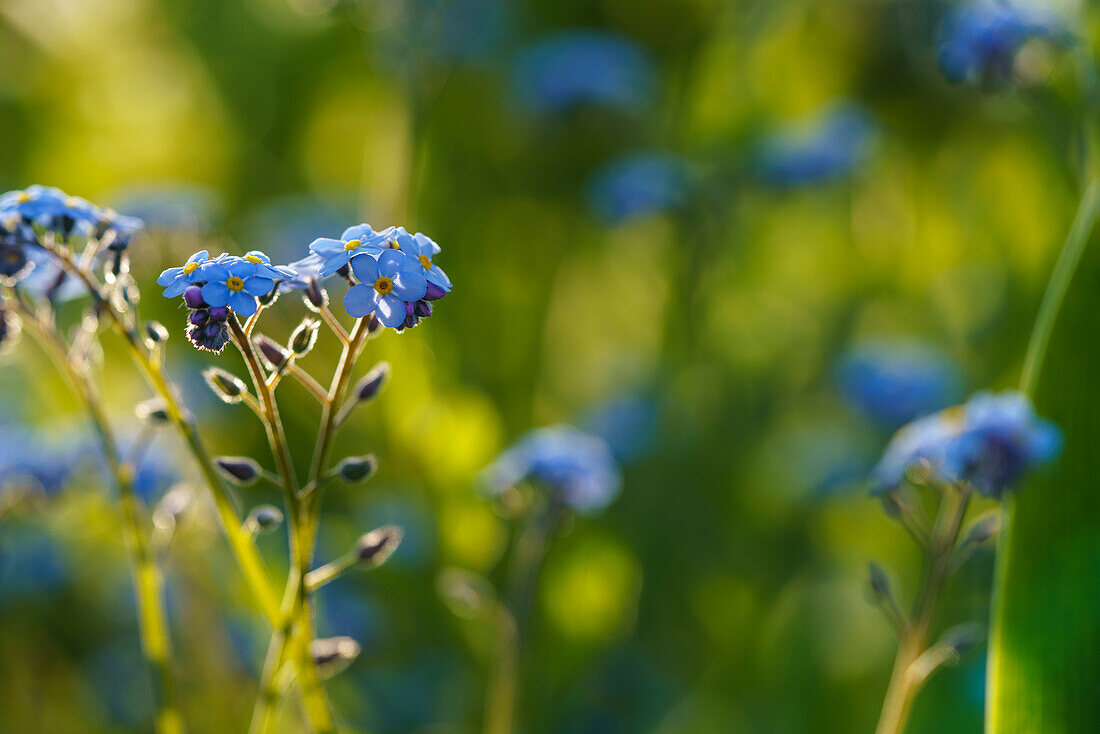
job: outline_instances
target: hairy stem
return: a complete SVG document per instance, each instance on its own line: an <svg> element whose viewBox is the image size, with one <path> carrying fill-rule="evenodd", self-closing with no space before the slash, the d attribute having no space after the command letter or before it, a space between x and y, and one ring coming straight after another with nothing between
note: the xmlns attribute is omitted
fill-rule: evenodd
<svg viewBox="0 0 1100 734"><path fill-rule="evenodd" d="M157 734L183 734L185 727L179 701L179 692L172 661L172 648L163 595L163 578L148 543L148 531L143 522L140 503L133 490L132 478L136 467L122 460L119 447L93 382L84 371L77 369L68 355L65 344L54 328L39 321L37 316L20 307L20 312L29 331L68 382L86 410L96 431L105 458L117 487L137 606L142 650L156 686L154 727Z"/></svg>
<svg viewBox="0 0 1100 734"><path fill-rule="evenodd" d="M970 491L967 487L947 487L944 492L937 519L927 550L922 580L917 593L911 620L902 632L898 651L875 734L902 734L906 725L912 704L924 681L923 677L913 674L912 665L926 649L932 619L939 595L951 569L951 556L969 503Z"/></svg>

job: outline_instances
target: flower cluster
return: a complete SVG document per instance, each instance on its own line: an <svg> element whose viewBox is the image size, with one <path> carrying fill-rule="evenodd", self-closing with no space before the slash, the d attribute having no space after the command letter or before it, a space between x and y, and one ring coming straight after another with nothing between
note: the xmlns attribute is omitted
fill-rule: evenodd
<svg viewBox="0 0 1100 734"><path fill-rule="evenodd" d="M183 266L165 269L158 278L158 285L164 287L163 295L167 297L181 297L189 310L187 332L188 338L198 348L219 353L228 341L227 320L232 312L248 318L258 310L257 298L268 296L275 288L277 281L294 277L295 273L287 267L272 265L269 257L259 251L251 251L242 257L224 254L212 259L206 250L192 254Z"/></svg>
<svg viewBox="0 0 1100 734"><path fill-rule="evenodd" d="M402 227L391 227L375 232L368 223L348 228L339 239L319 238L309 245L311 256L291 266L301 278L317 277L321 279L337 274L354 275L354 283L345 296L344 304L349 315L359 318L372 314L382 325L400 330L413 327L432 314L431 302L441 298L452 290L451 280L432 260L441 249L432 239L421 233L411 234Z"/></svg>
<svg viewBox="0 0 1100 734"><path fill-rule="evenodd" d="M40 238L46 234L62 243L77 237L92 238L112 254L112 272L117 275L121 270L122 253L128 248L133 236L145 226L140 219L123 216L112 210L100 207L82 198L69 195L57 188L35 185L23 190L16 190L0 194L0 277L9 282L21 281L25 290L43 294L52 299L76 296L86 292L74 279L69 278L42 248Z"/></svg>
<svg viewBox="0 0 1100 734"><path fill-rule="evenodd" d="M552 492L554 498L563 502L578 512L586 514L600 511L613 501L619 492L621 481L620 470L606 441L569 426L561 425L534 430L502 454L482 473L482 483L489 494L496 495L526 480L532 480Z"/></svg>
<svg viewBox="0 0 1100 734"><path fill-rule="evenodd" d="M902 428L891 441L874 471L875 492L883 494L903 485L911 469L922 468L931 480L947 484L966 483L985 496L997 498L1014 485L1028 469L1055 458L1061 448L1061 434L1053 424L1036 416L1029 400L1022 393L1008 391L1000 393L981 392L969 399L966 404L944 410L917 420Z"/></svg>
<svg viewBox="0 0 1100 734"><path fill-rule="evenodd" d="M941 71L952 82L974 82L985 78L1004 79L1010 77L1015 56L1027 42L1034 39L1057 40L1065 33L1061 23L1047 11L993 0L977 0L958 7L944 22L940 30L937 50Z"/></svg>

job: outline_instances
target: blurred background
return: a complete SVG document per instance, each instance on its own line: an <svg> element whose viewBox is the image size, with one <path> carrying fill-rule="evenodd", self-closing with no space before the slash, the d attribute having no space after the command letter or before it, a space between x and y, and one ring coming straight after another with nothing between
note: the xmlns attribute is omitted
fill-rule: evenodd
<svg viewBox="0 0 1100 734"><path fill-rule="evenodd" d="M896 645L890 626L865 597L866 562L874 557L893 569L901 597L911 598L921 560L915 546L867 494L863 479L892 432L910 418L955 403L977 388L1014 385L1031 322L1086 174L1079 65L1091 68L1096 13L1071 0L1053 7L1076 41L1023 47L1000 72L969 83L949 82L941 52L950 3L925 1L511 0L0 0L0 191L46 183L146 220L150 230L130 248L144 314L171 327L170 368L217 453L269 458L261 429L249 412L214 401L198 374L212 363L243 373L237 356L198 354L182 339L182 312L152 285L158 273L196 251L266 250L277 263L300 259L311 241L356 223L401 224L434 237L456 288L422 327L372 342L361 369L383 358L394 367L385 395L341 432L337 455L377 452L381 471L370 484L330 491L321 532L320 560L339 556L362 531L391 522L407 532L396 557L378 571L346 577L318 593L319 634L354 636L364 653L327 687L351 732L456 734L479 731L490 658L485 630L455 614L437 588L441 572L457 567L494 580L511 531L477 489L477 473L529 428L565 422L605 436L625 471L622 495L604 514L575 520L547 554L523 673L519 732L541 733L863 732L874 727ZM146 732L151 714L118 518L82 413L41 353L26 341L0 368L0 732ZM166 433L144 462L138 486L150 507L184 506L166 563L169 603L191 729L201 732L243 731L267 639L185 455ZM980 732L983 711L984 651L935 677L917 703L911 732ZM131 406L149 395L122 351L106 339L106 391L124 436L138 434ZM954 580L944 618L986 620L993 557L984 554ZM298 466L308 463L317 411L308 393L289 383L280 395ZM283 341L305 311L285 297L260 329ZM326 379L339 347L327 334L302 365ZM285 572L285 541L279 532L259 541L270 568ZM241 489L241 507L280 500L272 490Z"/></svg>

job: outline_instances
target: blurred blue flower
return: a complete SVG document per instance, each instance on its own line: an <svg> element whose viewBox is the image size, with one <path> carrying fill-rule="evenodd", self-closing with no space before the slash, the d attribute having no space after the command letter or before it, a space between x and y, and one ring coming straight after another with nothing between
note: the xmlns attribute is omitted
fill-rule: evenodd
<svg viewBox="0 0 1100 734"><path fill-rule="evenodd" d="M656 443L658 430L658 407L655 401L645 396L627 394L613 399L599 406L589 414L582 424L585 431L601 438L606 442L616 460L623 464L647 454Z"/></svg>
<svg viewBox="0 0 1100 734"><path fill-rule="evenodd" d="M981 392L973 396L962 406L950 408L917 420L900 429L888 446L873 473L874 491L879 493L893 490L903 483L909 470L919 465L925 466L933 479L946 483L967 482L983 495L998 498L1028 470L1056 457L1062 446L1061 433L1055 425L1036 416L1028 398L1020 392L1006 391L1001 393Z"/></svg>
<svg viewBox="0 0 1100 734"><path fill-rule="evenodd" d="M621 475L610 448L604 440L569 426L559 425L533 430L501 455L481 474L481 482L486 492L494 496L526 480L531 480L549 489L556 498L583 514L595 513L603 509L615 499L621 487Z"/></svg>
<svg viewBox="0 0 1100 734"><path fill-rule="evenodd" d="M926 344L913 340L867 341L853 347L838 363L836 373L841 392L849 403L872 418L878 424L892 429L915 418L949 406L960 398L962 380L954 363L942 352Z"/></svg>
<svg viewBox="0 0 1100 734"><path fill-rule="evenodd" d="M773 134L760 143L754 153L754 162L757 173L764 181L780 187L794 187L824 182L847 174L865 158L874 140L874 125L868 113L856 104L849 102L840 102L833 104L813 117L797 125Z"/></svg>
<svg viewBox="0 0 1100 734"><path fill-rule="evenodd" d="M48 494L55 494L63 488L78 463L89 456L90 447L87 441L75 436L67 436L65 441L50 441L29 426L3 422L0 426L0 489L7 485L27 484Z"/></svg>
<svg viewBox="0 0 1100 734"><path fill-rule="evenodd" d="M593 210L607 222L618 223L636 216L665 211L676 207L683 201L687 184L687 175L682 161L674 156L657 153L636 153L611 162L596 174L588 186L588 199Z"/></svg>
<svg viewBox="0 0 1100 734"><path fill-rule="evenodd" d="M85 199L68 195L58 188L33 185L24 190L8 192L0 196L0 217L5 213L17 213L27 224L36 224L65 237L75 234L87 236L96 232L103 218L100 210Z"/></svg>
<svg viewBox="0 0 1100 734"><path fill-rule="evenodd" d="M228 307L238 314L247 317L255 313L257 309L256 298L270 293L275 285L274 279L267 276L267 266L241 258L231 256L224 259L209 262L200 267L201 278L207 280L202 287L202 298L207 305L214 307Z"/></svg>
<svg viewBox="0 0 1100 734"><path fill-rule="evenodd" d="M393 328L402 327L410 313L409 309L427 293L427 283L420 263L399 250L387 249L376 256L366 253L358 255L351 260L351 268L359 282L345 294L344 304L350 316L359 318L374 312L376 318L385 326Z"/></svg>
<svg viewBox="0 0 1100 734"><path fill-rule="evenodd" d="M649 55L633 42L614 34L598 31L573 31L552 37L522 52L516 60L513 73L514 88L520 102L526 109L536 113L561 111L585 103L601 104L631 110L643 109L651 99L655 85L655 75Z"/></svg>
<svg viewBox="0 0 1100 734"><path fill-rule="evenodd" d="M938 34L937 51L941 72L952 82L973 82L989 75L1004 79L1010 76L1015 56L1023 45L1030 40L1039 38L1057 40L1064 35L1064 27L1058 18L1047 9L1011 3L1003 0L976 0L956 7L944 20Z"/></svg>
<svg viewBox="0 0 1100 734"><path fill-rule="evenodd" d="M163 270L157 280L157 284L165 289L162 295L171 298L180 296L188 286L193 284L199 272L201 265L209 259L209 254L207 250L201 250L191 255L183 266L170 268Z"/></svg>

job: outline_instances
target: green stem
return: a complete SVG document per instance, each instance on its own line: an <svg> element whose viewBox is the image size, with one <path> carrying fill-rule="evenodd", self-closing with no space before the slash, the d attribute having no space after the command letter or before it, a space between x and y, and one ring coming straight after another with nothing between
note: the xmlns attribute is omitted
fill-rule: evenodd
<svg viewBox="0 0 1100 734"><path fill-rule="evenodd" d="M22 318L29 331L69 383L74 392L81 400L96 430L106 460L117 487L138 610L138 617L143 654L158 686L154 730L159 734L183 734L185 727L179 703L179 692L172 663L172 646L163 599L163 579L150 548L146 529L142 520L140 503L133 491L132 477L135 467L122 461L118 445L94 385L88 375L77 369L69 358L65 345L55 330L41 323L35 315L20 307Z"/></svg>
<svg viewBox="0 0 1100 734"><path fill-rule="evenodd" d="M1030 338L1020 380L1020 391L1030 397L1034 394L1050 340L1064 299L1100 213L1100 181L1093 181L1084 191L1079 207L1043 297ZM1001 526L997 541L992 598L991 624L986 672L987 701L995 699L999 682L997 674L1004 620L1004 591L1010 560L1011 538L1014 514L1014 499L1011 494L1006 494L1002 501ZM995 731L995 707L986 706L986 731Z"/></svg>
<svg viewBox="0 0 1100 734"><path fill-rule="evenodd" d="M144 348L139 336L113 304L101 294L99 283L91 272L79 266L67 250L50 247L51 252L57 257L65 270L82 281L88 289L100 313L106 313L123 337L132 357L150 386L164 402L169 419L179 430L196 462L212 494L224 531L247 584L259 608L272 626L277 627L281 622L279 605L260 556L251 537L242 527L242 523L231 496L201 439L192 418L183 408L175 388L159 364L154 363Z"/></svg>
<svg viewBox="0 0 1100 734"><path fill-rule="evenodd" d="M913 675L912 666L926 649L933 615L942 588L949 575L951 554L959 534L969 501L971 491L967 488L946 487L935 526L927 550L923 577L915 599L911 620L902 632L898 650L875 734L900 734L904 731L912 705L924 682L924 678Z"/></svg>

